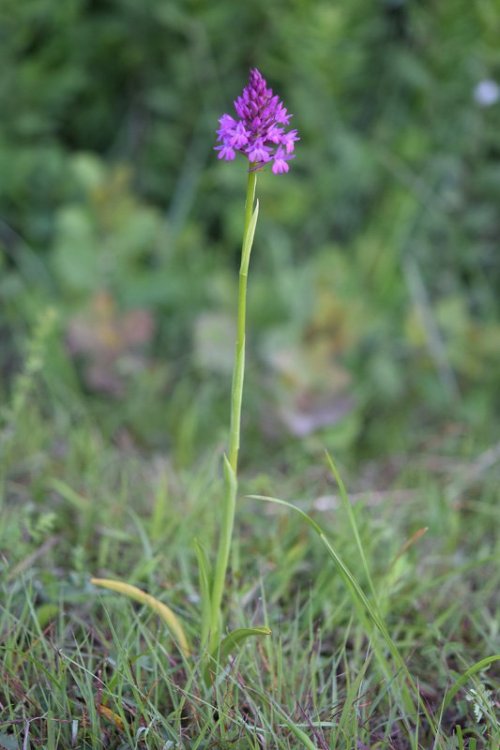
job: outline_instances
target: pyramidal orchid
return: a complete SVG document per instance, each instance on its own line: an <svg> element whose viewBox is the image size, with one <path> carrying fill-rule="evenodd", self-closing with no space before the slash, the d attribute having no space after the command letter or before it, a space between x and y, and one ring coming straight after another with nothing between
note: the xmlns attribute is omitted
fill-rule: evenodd
<svg viewBox="0 0 500 750"><path fill-rule="evenodd" d="M218 151L218 158L233 161L238 151L246 156L254 169L259 169L272 161L272 171L276 174L284 173L289 171L288 161L294 158L293 154L296 140L300 140L296 129L285 131L292 117L278 97L267 84L261 73L255 68L250 71L249 81L242 93L233 103L238 119L228 114L223 114L219 120L220 127L217 131L219 145L214 148Z"/></svg>
<svg viewBox="0 0 500 750"><path fill-rule="evenodd" d="M213 570L203 545L197 542L196 547L200 577L201 616L200 621L199 646L202 659L202 673L207 684L211 684L220 667L234 648L248 637L269 635L270 631L267 627L247 627L227 632L222 617L224 592L230 555L238 488L238 463L242 401L244 378L247 283L250 257L259 209L256 191L257 174L270 163L274 174L282 174L289 171L289 161L294 158L295 143L299 140L297 130L287 128L292 117L257 69L252 69L248 84L234 103L237 118L224 113L219 121L217 152L219 159L233 161L239 152L249 161L238 293L237 325L230 412L229 444L227 453L224 457L224 491L220 505L220 527L215 564ZM191 665L192 649L181 621L169 607L140 589L127 583L110 579L93 578L92 582L98 586L121 593L151 608L161 617L174 639L186 665Z"/></svg>
<svg viewBox="0 0 500 750"><path fill-rule="evenodd" d="M225 491L221 514L221 526L210 600L210 623L206 636L210 653L214 651L221 635L221 608L232 538L238 486L237 478L241 415L245 361L245 340L247 283L250 257L258 215L259 205L255 198L257 173L271 162L274 175L289 172L289 162L294 156L295 142L299 140L297 130L287 130L291 117L283 103L267 84L261 73L255 68L250 71L248 84L233 104L237 118L225 113L220 117L217 133L219 143L215 148L218 152L218 158L230 161L234 160L237 152L246 157L249 163L239 282L236 342L231 397L229 445L224 467ZM259 635L263 632L251 632L247 629L249 635Z"/></svg>

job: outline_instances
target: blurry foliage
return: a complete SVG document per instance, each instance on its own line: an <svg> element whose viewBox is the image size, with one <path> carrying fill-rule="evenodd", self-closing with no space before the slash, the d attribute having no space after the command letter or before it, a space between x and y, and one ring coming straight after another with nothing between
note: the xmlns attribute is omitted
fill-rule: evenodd
<svg viewBox="0 0 500 750"><path fill-rule="evenodd" d="M157 211L140 203L131 192L129 170L119 166L107 171L96 158L80 154L68 164L82 190L74 200L58 209L55 215L53 265L56 277L60 282L62 291L75 299L87 296L100 286L133 295L137 286L140 290L144 284L143 276L148 274L148 266L154 262L162 239L163 224Z"/></svg>
<svg viewBox="0 0 500 750"><path fill-rule="evenodd" d="M224 430L229 379L227 344L235 300L236 268L241 231L245 165L219 163L212 149L217 118L242 88L250 65L257 65L289 106L302 139L288 177L260 176L262 207L253 262L248 403L256 431L307 435L323 427L325 440L345 445L401 446L401 435L410 426L446 416L454 403L462 417L480 422L491 414L500 362L500 256L500 101L484 107L473 98L476 85L484 79L500 79L500 10L497 1L433 3L423 0L253 2L245 4L199 0L99 0L3 0L0 6L0 161L1 335L5 342L47 297L64 311L67 337L78 321L91 325L97 299L110 301L107 325L121 341L119 357L86 350L87 368L98 361L124 398L120 413L111 409L113 429L125 423L153 443L165 431L190 454L195 443ZM119 371L129 354L124 328L136 311L152 322L145 367ZM1 368L6 372L10 358L2 354ZM384 429L390 417L393 440Z"/></svg>
<svg viewBox="0 0 500 750"><path fill-rule="evenodd" d="M154 331L154 322L151 315L145 310L138 309L123 313L117 310L115 301L109 293L101 291L92 299L90 309L84 314L70 319L67 338L68 348L73 355L82 355L86 361L84 372L87 385L96 390L116 396L125 396L125 382L128 375L133 375L145 369L149 363L143 351L150 342Z"/></svg>

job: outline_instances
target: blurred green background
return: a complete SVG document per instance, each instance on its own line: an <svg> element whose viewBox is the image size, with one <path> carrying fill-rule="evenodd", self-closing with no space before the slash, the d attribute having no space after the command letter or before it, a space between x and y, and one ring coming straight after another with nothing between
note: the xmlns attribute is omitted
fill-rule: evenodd
<svg viewBox="0 0 500 750"><path fill-rule="evenodd" d="M252 260L243 461L269 462L270 457L296 463L322 446L356 459L412 449L433 433L471 434L487 445L497 433L500 372L500 90L500 3L496 0L433 2L429 0L304 0L240 3L224 0L0 0L0 316L2 396L6 398L37 319L51 305L59 314L39 384L41 403L66 410L76 420L89 412L108 437L146 449L168 450L184 466L224 441L227 427L237 270L246 178L243 158L227 165L218 161L213 150L217 120L245 85L249 67L257 66L288 106L301 137L289 176L259 176L260 217Z"/></svg>

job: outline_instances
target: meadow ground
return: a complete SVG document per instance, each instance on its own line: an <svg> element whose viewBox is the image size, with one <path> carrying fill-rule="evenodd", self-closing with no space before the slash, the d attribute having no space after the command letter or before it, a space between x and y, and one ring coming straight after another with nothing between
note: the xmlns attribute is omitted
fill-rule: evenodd
<svg viewBox="0 0 500 750"><path fill-rule="evenodd" d="M231 626L266 624L272 629L271 637L245 642L211 688L203 688L197 653L184 662L159 618L147 609L90 584L91 575L128 580L156 596L182 615L195 645L199 618L199 591L193 539L214 540L222 487L220 475L221 452L182 470L161 454L142 453L131 446L106 444L94 421L81 409L48 407L33 392L4 429L0 542L2 574L1 637L0 746L6 750L33 748L245 748L446 749L498 748L498 661L498 596L500 577L496 534L500 447L473 441L459 424L450 422L440 434L422 441L418 450L367 463L343 473L351 495L346 507L323 454L299 467L285 461L268 472L243 467L230 578L225 595L225 606ZM270 495L290 501L313 517L354 578L345 575L320 538L299 515L286 508L249 499L245 495ZM385 622L387 638L373 624L378 615ZM359 586L365 592L367 607L358 599Z"/></svg>
<svg viewBox="0 0 500 750"><path fill-rule="evenodd" d="M303 750L498 750L500 556L498 551L500 290L500 8L498 0L438 2L305 0L236 2L7 0L0 3L0 676L0 750ZM272 634L240 643L210 682L199 638L208 577L198 576L199 540L212 564L217 550L224 489L222 468L227 436L247 158L224 164L215 157L216 129L256 65L288 108L300 137L288 175L262 169L256 190L261 206L250 270L243 419L235 532L223 601L224 629L265 625ZM139 587L171 608L184 624L193 653L185 658L155 611L90 583L93 577L119 579ZM334 458L349 495L334 480L324 449ZM296 506L265 502L248 496L270 496Z"/></svg>

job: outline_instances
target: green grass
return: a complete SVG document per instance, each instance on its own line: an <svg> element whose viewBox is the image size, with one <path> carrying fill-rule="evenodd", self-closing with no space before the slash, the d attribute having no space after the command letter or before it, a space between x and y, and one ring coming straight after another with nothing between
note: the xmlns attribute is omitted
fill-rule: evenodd
<svg viewBox="0 0 500 750"><path fill-rule="evenodd" d="M388 482L382 461L348 478L353 502L347 506L321 453L307 475L243 470L231 575L224 602L230 627L269 625L271 637L245 642L211 688L204 687L201 662L196 654L200 608L195 536L210 550L223 486L218 456L210 456L188 470L180 470L164 458L104 444L91 420L57 407L36 408L33 395L12 430L4 430L0 540L2 591L0 615L2 680L0 687L0 748L237 748L252 750L263 748L412 748L497 748L499 737L495 714L498 662L487 658L499 653L497 604L500 581L495 535L498 464L496 454L459 437L446 437L404 460ZM166 602L183 620L196 652L185 664L156 614L120 596L90 586L91 575L125 579ZM294 503L319 525L325 543L300 515L286 508L245 498L250 495L275 495ZM348 570L348 577L331 557L327 543Z"/></svg>

